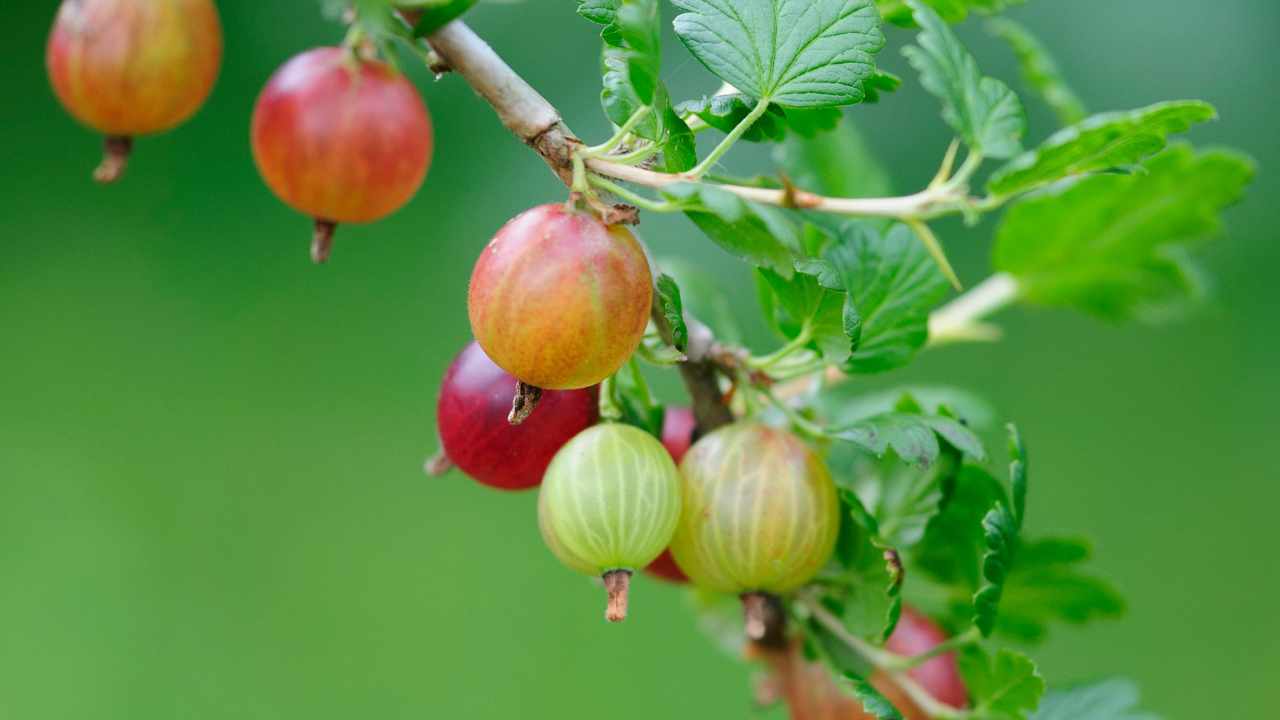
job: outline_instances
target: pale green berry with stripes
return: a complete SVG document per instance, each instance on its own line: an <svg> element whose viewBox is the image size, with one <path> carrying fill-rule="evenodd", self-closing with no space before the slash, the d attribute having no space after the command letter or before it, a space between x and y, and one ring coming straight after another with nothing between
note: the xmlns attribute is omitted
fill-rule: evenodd
<svg viewBox="0 0 1280 720"><path fill-rule="evenodd" d="M609 596L606 618L613 623L625 618L630 574L652 562L668 546L681 515L681 480L675 464L662 444L650 434L629 425L611 423L598 425L581 432L559 450L546 471L539 493L539 525L546 544L565 565L581 573L603 577Z"/></svg>
<svg viewBox="0 0 1280 720"><path fill-rule="evenodd" d="M682 516L670 548L678 564L695 585L711 590L742 595L746 604L749 635L758 640L764 630L759 614L765 610L764 596L785 594L809 582L828 561L833 551L840 524L839 502L834 482L822 459L806 443L787 431L752 422L740 422L719 429L700 439L687 453L679 466L684 479Z"/></svg>

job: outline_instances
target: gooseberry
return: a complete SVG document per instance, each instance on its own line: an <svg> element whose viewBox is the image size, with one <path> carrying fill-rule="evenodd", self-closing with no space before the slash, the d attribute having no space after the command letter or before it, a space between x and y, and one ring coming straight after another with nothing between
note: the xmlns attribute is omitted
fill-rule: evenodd
<svg viewBox="0 0 1280 720"><path fill-rule="evenodd" d="M679 466L684 479L684 509L670 548L678 565L695 584L710 590L743 595L748 618L748 635L756 640L764 636L761 614L766 609L761 601L765 594L782 594L798 588L816 575L832 554L839 527L839 504L833 480L821 459L808 445L787 431L744 420L721 428L697 440Z"/></svg>
<svg viewBox="0 0 1280 720"><path fill-rule="evenodd" d="M666 407L664 413L661 440L663 445L678 465L692 444L696 425L696 420L691 409L684 407ZM688 578L676 563L668 548L644 570L650 575L674 583L688 583Z"/></svg>
<svg viewBox="0 0 1280 720"><path fill-rule="evenodd" d="M967 704L968 693L960 674L954 653L944 653L928 660L908 671L908 675L939 701L954 708L962 708ZM912 608L904 606L897 626L885 644L887 650L903 656L912 656L926 652L948 639L947 633L928 618ZM898 708L907 720L922 720L928 717L889 679L876 674L871 680Z"/></svg>
<svg viewBox="0 0 1280 720"><path fill-rule="evenodd" d="M644 250L631 232L623 226L607 226L590 213L570 209L559 203L532 208L508 222L485 248L475 266L470 282L468 306L473 335L495 363L528 385L550 389L573 389L597 384L617 371L639 345L648 322L652 295L652 279Z"/></svg>
<svg viewBox="0 0 1280 720"><path fill-rule="evenodd" d="M573 437L596 422L598 415L597 388L544 392L530 420L514 426L507 420L517 380L490 361L476 342L470 342L456 357L445 374L437 406L437 425L445 456L463 472L485 485L508 490L524 489L538 485L556 452Z"/></svg>
<svg viewBox="0 0 1280 720"><path fill-rule="evenodd" d="M568 442L555 456L544 477L539 496L539 525L546 544L566 566L585 574L603 577L609 598L606 618L613 623L626 617L628 588L631 572L652 562L667 546L679 520L681 509L681 482L677 468L662 445L646 432L628 425L609 423L587 429Z"/></svg>
<svg viewBox="0 0 1280 720"><path fill-rule="evenodd" d="M177 126L193 115L209 95L218 74L222 53L222 32L213 0L62 0L47 45L46 55L48 74L58 99L77 120L105 135L103 160L94 173L94 179L103 183L117 180L125 169L134 136L161 132Z"/></svg>
<svg viewBox="0 0 1280 720"><path fill-rule="evenodd" d="M283 202L315 219L311 258L323 263L328 257L337 223L365 223L377 220L400 208L415 194L426 176L433 149L432 127L426 106L412 84L394 67L346 48L322 47L295 56L274 73L258 97L250 126L253 157L266 184Z"/></svg>

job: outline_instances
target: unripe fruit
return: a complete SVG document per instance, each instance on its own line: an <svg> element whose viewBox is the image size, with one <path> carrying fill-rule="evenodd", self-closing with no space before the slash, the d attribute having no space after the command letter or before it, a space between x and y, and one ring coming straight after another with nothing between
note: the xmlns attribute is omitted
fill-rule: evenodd
<svg viewBox="0 0 1280 720"><path fill-rule="evenodd" d="M782 594L802 586L820 570L832 553L839 527L839 505L833 480L819 456L803 442L786 431L751 422L740 422L716 430L695 443L680 465L684 481L684 510L671 546L676 562L695 584L715 591L755 595L761 593Z"/></svg>
<svg viewBox="0 0 1280 720"><path fill-rule="evenodd" d="M652 295L652 279L644 251L632 233L623 226L606 226L590 213L571 210L558 203L531 208L505 224L485 249L476 263L470 283L468 305L473 334L495 363L529 385L551 389L573 389L597 384L617 371L639 345L648 322Z"/></svg>
<svg viewBox="0 0 1280 720"><path fill-rule="evenodd" d="M336 223L364 223L378 220L403 206L417 192L427 172L433 150L432 127L427 109L413 85L393 67L343 48L322 47L294 56L273 75L257 99L250 128L254 159L265 182L285 203L315 219L312 259L323 263L328 256Z"/></svg>
<svg viewBox="0 0 1280 720"><path fill-rule="evenodd" d="M679 472L667 452L657 440L635 427L614 423L595 426L579 434L556 454L544 478L539 497L539 525L546 544L565 565L588 575L603 576L610 597L606 618L615 623L625 618L627 588L631 572L652 562L668 544L680 517L681 497Z"/></svg>
<svg viewBox="0 0 1280 720"><path fill-rule="evenodd" d="M437 407L437 425L445 456L462 471L481 483L502 489L517 490L538 485L556 452L572 438L595 423L598 417L598 392L596 388L567 391L549 391L543 394L532 416L519 426L507 421L517 380L492 363L477 343L471 342L460 352L445 374Z"/></svg>
<svg viewBox="0 0 1280 720"><path fill-rule="evenodd" d="M218 73L222 52L222 33L213 0L63 0L49 38L45 57L52 86L61 103L79 121L105 135L105 156L93 177L100 182L113 182L123 173L134 136L170 130L193 115L209 95Z"/></svg>
<svg viewBox="0 0 1280 720"><path fill-rule="evenodd" d="M682 407L666 407L661 438L662 444L678 465L692 444L696 425L696 420L690 408ZM676 563L668 549L644 569L647 574L674 583L683 584L688 582L688 578Z"/></svg>

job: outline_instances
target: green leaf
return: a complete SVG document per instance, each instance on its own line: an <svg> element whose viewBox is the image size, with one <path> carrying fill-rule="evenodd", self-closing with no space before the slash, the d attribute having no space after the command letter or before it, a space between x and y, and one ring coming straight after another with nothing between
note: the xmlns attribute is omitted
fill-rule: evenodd
<svg viewBox="0 0 1280 720"><path fill-rule="evenodd" d="M719 284L720 280L703 265L697 264L682 256L664 256L657 259L657 264L661 271L671 275L681 289L682 304L690 315L696 317L713 331L715 337L724 342L740 345L744 342L739 317L735 312L735 307Z"/></svg>
<svg viewBox="0 0 1280 720"><path fill-rule="evenodd" d="M420 16L413 29L414 37L421 38L431 34L445 25L461 16L469 9L476 4L477 0L397 0L396 7L416 9L420 11Z"/></svg>
<svg viewBox="0 0 1280 720"><path fill-rule="evenodd" d="M1013 20L1002 18L991 21L988 25L990 31L1007 42L1014 51L1025 84L1038 92L1064 125L1071 125L1084 119L1086 112L1084 105L1067 83L1053 58L1036 37L1023 25Z"/></svg>
<svg viewBox="0 0 1280 720"><path fill-rule="evenodd" d="M740 93L717 95L682 102L676 108L677 112L683 115L693 114L713 128L728 133L744 120L756 105L756 101L751 99ZM743 134L742 139L751 142L778 141L785 137L787 117L784 109L777 105L770 105L767 111Z"/></svg>
<svg viewBox="0 0 1280 720"><path fill-rule="evenodd" d="M1024 523L1027 486L1027 453L1016 425L1011 423L1006 426L1009 436L1010 474L1013 503L1013 512L1018 528L1021 529Z"/></svg>
<svg viewBox="0 0 1280 720"><path fill-rule="evenodd" d="M861 703L866 713L877 720L902 720L903 716L870 682L853 673L846 672L844 676L851 691Z"/></svg>
<svg viewBox="0 0 1280 720"><path fill-rule="evenodd" d="M867 224L851 223L845 226L841 237L824 254L824 259L848 293L845 311L845 324L858 329L849 335L856 341L856 349L843 369L850 373L870 373L886 371L906 365L928 340L928 315L948 294L948 284L926 251L905 226L896 225L883 237ZM808 265L801 272L817 270L820 278L825 268Z"/></svg>
<svg viewBox="0 0 1280 720"><path fill-rule="evenodd" d="M1022 298L1043 305L1072 307L1106 318L1126 318L1184 299L1195 289L1185 274L1185 262L1175 250L1217 234L1221 227L1219 212L1238 201L1253 175L1253 164L1245 157L1225 151L1210 151L1198 155L1186 146L1176 146L1144 163L1144 171L1133 175L1096 175L1023 200L1008 212L998 230L994 254L994 267L1016 277Z"/></svg>
<svg viewBox="0 0 1280 720"><path fill-rule="evenodd" d="M602 35L605 42L602 57L602 75L603 85L601 100L606 116L616 125L622 126L640 108L651 107L655 109L634 131L638 136L659 142L663 140L670 99L665 87L659 78L661 55L660 47L661 19L658 0L618 0L610 5L586 8L589 12L585 18L610 21ZM578 12L583 13L584 8L581 4Z"/></svg>
<svg viewBox="0 0 1280 720"><path fill-rule="evenodd" d="M674 19L675 31L694 56L714 74L748 96L788 107L815 107L849 105L865 99L864 82L875 73L874 56L885 45L877 10L872 0L672 0L676 6L687 11Z"/></svg>
<svg viewBox="0 0 1280 720"><path fill-rule="evenodd" d="M963 21L971 10L987 14L1002 11L1009 7L1022 4L1026 0L924 0L927 4L939 14L946 22L957 23ZM883 18L887 22L906 27L914 26L911 10L904 0L877 0Z"/></svg>
<svg viewBox="0 0 1280 720"><path fill-rule="evenodd" d="M876 537L874 520L861 505L856 495L847 489L841 489L840 497L847 514L843 517L831 568L819 577L818 582L823 591L822 602L840 619L843 626L852 633L882 642L892 631L901 613L901 587L903 576L898 553Z"/></svg>
<svg viewBox="0 0 1280 720"><path fill-rule="evenodd" d="M899 550L909 549L920 541L929 522L939 511L943 497L942 479L958 470L959 464L959 453L943 453L939 461L928 467L911 466L900 460L893 452L887 452L883 457L877 459L864 456L855 460L852 469L853 487L864 511L874 519L877 528L874 532L881 542Z"/></svg>
<svg viewBox="0 0 1280 720"><path fill-rule="evenodd" d="M1001 81L982 75L974 58L934 10L924 5L918 0L906 0L922 29L917 38L917 45L904 48L903 53L920 75L922 86L942 101L944 119L973 151L990 158L1008 158L1020 151L1020 141L1026 130L1026 118L1020 101L1010 88Z"/></svg>
<svg viewBox="0 0 1280 720"><path fill-rule="evenodd" d="M850 119L846 120L832 132L820 134L810 138L791 135L773 152L775 161L796 186L812 192L835 197L882 197L890 194L891 186L887 172L874 156L864 138Z"/></svg>
<svg viewBox="0 0 1280 720"><path fill-rule="evenodd" d="M1021 720L1028 717L1036 709L1045 690L1045 683L1032 660L1016 651L1001 648L993 658L979 647L971 646L958 653L958 664L968 690L973 708L973 716L987 720Z"/></svg>
<svg viewBox="0 0 1280 720"><path fill-rule="evenodd" d="M633 361L622 366L612 378L613 383L601 386L614 392L613 399L621 413L621 421L639 428L656 437L661 437L664 415L664 407L655 401L650 392L638 364Z"/></svg>
<svg viewBox="0 0 1280 720"><path fill-rule="evenodd" d="M879 102L881 93L889 93L894 92L902 85L902 80L899 76L885 71L877 70L875 74L864 82L865 103L874 104Z"/></svg>
<svg viewBox="0 0 1280 720"><path fill-rule="evenodd" d="M656 288L661 309L671 329L675 348L683 353L687 350L688 342L688 330L684 319L683 304L679 287L674 279L669 275L664 273L659 275L656 281Z"/></svg>
<svg viewBox="0 0 1280 720"><path fill-rule="evenodd" d="M663 171L674 174L684 172L693 168L697 165L696 142L694 134L676 111L668 105L663 111L667 135L658 168Z"/></svg>
<svg viewBox="0 0 1280 720"><path fill-rule="evenodd" d="M1078 625L1101 619L1114 619L1123 615L1126 607L1123 599L1110 583L1081 571L1078 566L1090 558L1091 548L1087 542L1079 539L1050 538L1019 543L1016 559L1005 580L996 632L1024 643L1034 643L1044 640L1049 622L1057 621Z"/></svg>
<svg viewBox="0 0 1280 720"><path fill-rule="evenodd" d="M1000 609L1000 597L1004 591L1004 584L1009 574L1009 568L1013 563L1013 554L1018 541L1018 530L1017 523L1004 502L997 502L982 520L982 528L988 551L982 556L982 585L973 596L973 623L984 637L989 637L996 626L996 616Z"/></svg>
<svg viewBox="0 0 1280 720"><path fill-rule="evenodd" d="M1004 488L997 479L978 465L966 464L953 477L944 477L941 485L943 496L941 511L931 519L920 542L914 550L914 566L946 585L960 588L962 592L973 593L980 584L980 559L986 545L981 522L991 506L1005 499Z"/></svg>
<svg viewBox="0 0 1280 720"><path fill-rule="evenodd" d="M968 390L946 386L917 385L901 386L869 393L855 384L846 383L826 388L820 398L823 416L836 423L846 423L894 410L904 394L909 395L917 401L927 414L939 414L944 406L952 411L966 426L980 430L992 430L996 428L996 411L987 400Z"/></svg>
<svg viewBox="0 0 1280 720"><path fill-rule="evenodd" d="M793 273L794 257L799 248L798 230L793 221L780 209L750 203L725 190L704 183L682 183L662 189L663 195L672 201L679 202L690 218L706 235L728 252L754 265L771 269L784 277L790 277Z"/></svg>
<svg viewBox="0 0 1280 720"><path fill-rule="evenodd" d="M767 268L759 268L761 298L767 319L785 338L794 339L804 331L810 338L809 345L815 348L830 362L838 364L847 361L852 351L852 344L847 334L843 312L845 302L844 293L822 287L814 277L798 272L788 279Z"/></svg>
<svg viewBox="0 0 1280 720"><path fill-rule="evenodd" d="M905 463L923 467L931 466L938 458L941 451L937 436L942 435L950 443L966 453L981 456L983 452L981 441L961 423L949 418L905 412L892 412L864 419L847 425L830 428L828 432L830 437L851 442L879 456L891 448Z"/></svg>
<svg viewBox="0 0 1280 720"><path fill-rule="evenodd" d="M621 45L620 31L616 24L616 15L622 0L578 0L577 13L582 17L592 22L605 26L601 31L601 35L607 45Z"/></svg>
<svg viewBox="0 0 1280 720"><path fill-rule="evenodd" d="M1114 168L1122 168L1139 162L1166 148L1168 134L1186 132L1192 125L1215 119L1216 113L1212 106L1201 101L1187 100L1160 103L1132 111L1100 114L1057 132L1038 147L1015 158L994 173L987 184L988 192L996 196L1010 196L1069 177Z"/></svg>
<svg viewBox="0 0 1280 720"><path fill-rule="evenodd" d="M1115 678L1048 692L1044 697L1037 711L1031 716L1032 720L1158 720L1155 715L1137 711L1139 692L1135 684L1128 680Z"/></svg>

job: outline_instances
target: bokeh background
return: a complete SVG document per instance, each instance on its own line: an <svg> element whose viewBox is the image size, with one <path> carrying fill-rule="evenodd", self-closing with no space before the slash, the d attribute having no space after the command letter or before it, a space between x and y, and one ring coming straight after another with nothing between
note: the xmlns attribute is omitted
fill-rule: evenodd
<svg viewBox="0 0 1280 720"><path fill-rule="evenodd" d="M0 719L556 717L776 717L751 707L747 668L722 654L698 633L682 592L641 580L626 624L605 627L599 589L559 566L537 538L533 494L498 494L458 476L428 480L419 465L434 448L435 387L450 357L468 338L464 294L472 260L502 221L530 205L563 198L563 190L457 77L436 83L412 68L435 117L438 153L425 188L405 210L373 227L343 227L330 267L307 262L308 223L271 197L254 170L246 136L253 99L272 70L295 52L342 37L313 2L220 1L227 50L220 81L204 111L175 133L142 140L124 183L102 189L89 181L99 142L58 108L44 77L43 46L55 4L48 1L8 3L1 31L7 90L0 107ZM1038 658L1054 683L1116 673L1140 680L1151 708L1175 718L1274 717L1280 671L1276 440L1280 377L1277 180L1280 163L1274 53L1280 6L1265 0L1086 0L1064 4L1038 0L1012 14L1039 32L1092 110L1124 109L1167 98L1200 97L1216 103L1223 118L1192 137L1245 149L1260 161L1261 177L1205 259L1216 284L1210 304L1171 327L1113 327L1067 313L1015 309L1000 316L1005 342L928 352L912 369L867 382L940 382L978 390L1021 426L1033 452L1032 530L1089 534L1098 541L1097 565L1126 591L1132 610L1125 621L1056 632ZM574 15L570 0L531 0L518 4L482 4L468 20L588 138L602 138L594 28ZM901 191L925 183L950 137L898 52L910 35L893 32L884 59L907 83L882 105L851 110ZM647 218L642 232L658 254L686 256L718 276L753 345L767 347L747 272L678 218ZM983 277L991 231L946 222L940 231L970 284ZM669 37L666 74L679 98L711 91L717 84ZM1014 79L1012 55L972 21L961 30L988 72ZM1035 141L1054 127L1042 104L1029 99ZM766 153L746 150L729 169L752 170Z"/></svg>

